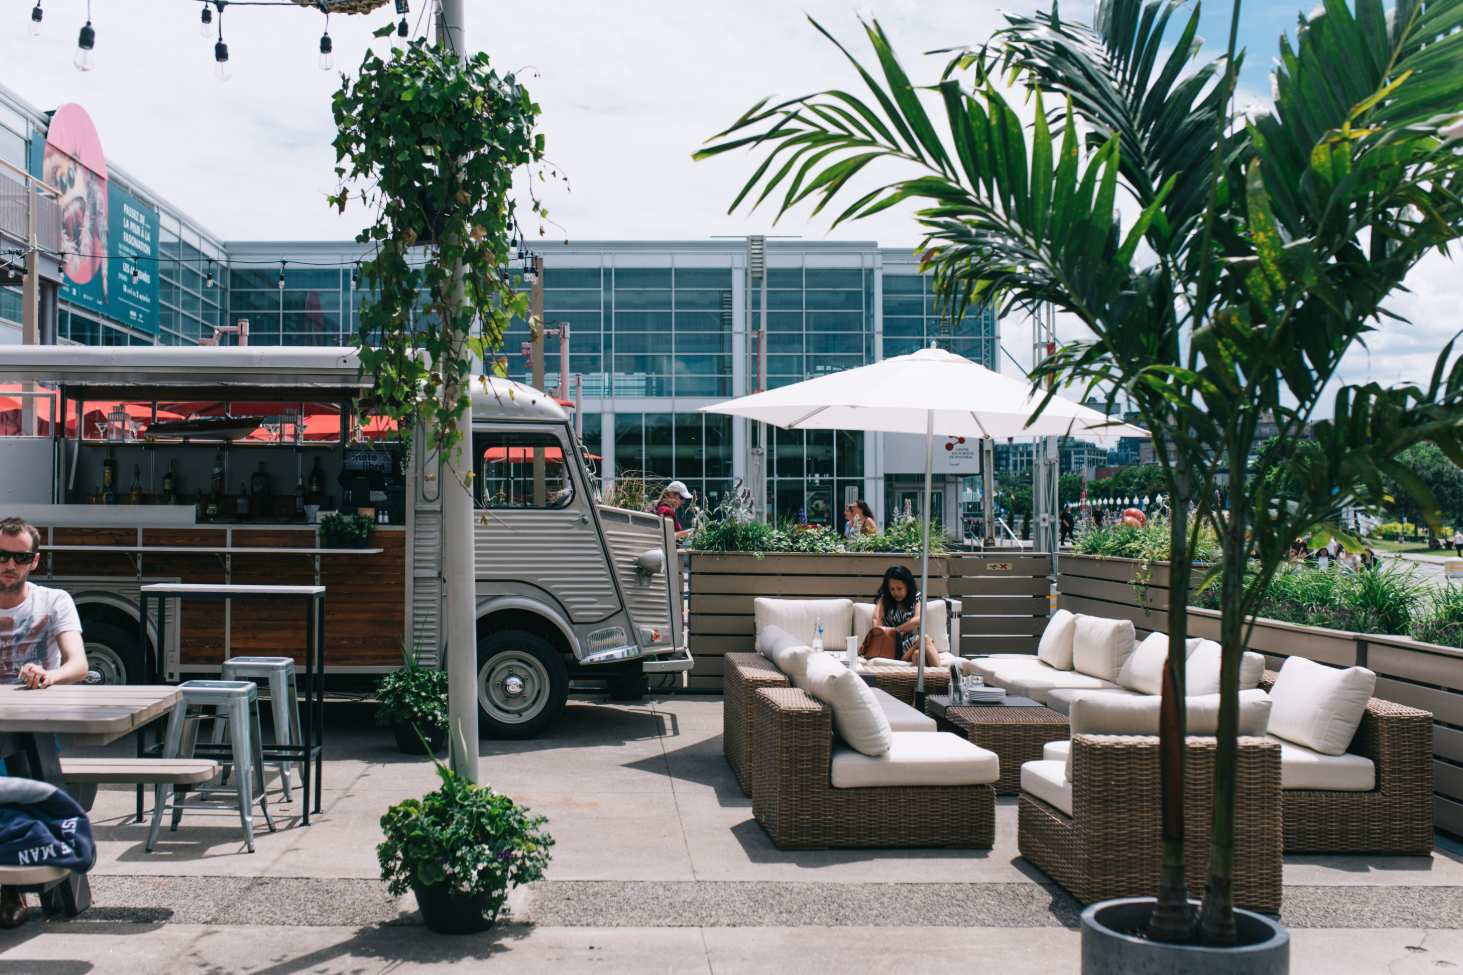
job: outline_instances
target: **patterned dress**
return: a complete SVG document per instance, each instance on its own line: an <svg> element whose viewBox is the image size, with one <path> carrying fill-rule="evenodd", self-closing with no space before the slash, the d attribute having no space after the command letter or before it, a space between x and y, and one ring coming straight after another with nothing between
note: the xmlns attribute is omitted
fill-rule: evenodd
<svg viewBox="0 0 1463 975"><path fill-rule="evenodd" d="M886 599L884 603L885 608L881 625L888 627L897 627L912 619L920 602L920 594L916 592L908 608ZM901 657L913 649L918 641L918 629L907 633L899 633L900 645L899 649Z"/></svg>

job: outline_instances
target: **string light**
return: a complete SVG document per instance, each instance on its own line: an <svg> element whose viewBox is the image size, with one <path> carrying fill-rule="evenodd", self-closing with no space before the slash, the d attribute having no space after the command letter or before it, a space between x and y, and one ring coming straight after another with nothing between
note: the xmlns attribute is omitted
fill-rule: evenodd
<svg viewBox="0 0 1463 975"><path fill-rule="evenodd" d="M76 68L82 71L90 71L94 66L94 51L95 33L90 20L90 0L88 0L87 21L79 33L77 49L73 61Z"/></svg>
<svg viewBox="0 0 1463 975"><path fill-rule="evenodd" d="M402 18L397 26L397 33L398 37L405 38L408 36L410 31L408 23L405 17Z"/></svg>
<svg viewBox="0 0 1463 975"><path fill-rule="evenodd" d="M135 259L133 260L132 281L135 286L138 283L140 278L140 271Z"/></svg>
<svg viewBox="0 0 1463 975"><path fill-rule="evenodd" d="M208 267L205 285L206 287L211 288L215 286L214 278L212 268L213 261L210 259L208 262Z"/></svg>
<svg viewBox="0 0 1463 975"><path fill-rule="evenodd" d="M318 65L321 70L329 71L333 66L332 42L328 32L328 14L327 12L325 31L319 42L319 50Z"/></svg>
<svg viewBox="0 0 1463 975"><path fill-rule="evenodd" d="M228 81L232 76L232 70L229 60L229 54L227 45L223 39L222 22L225 0L219 0L216 4L219 13L218 22L218 40L214 46L216 66L215 71L216 78L221 81Z"/></svg>
<svg viewBox="0 0 1463 975"><path fill-rule="evenodd" d="M202 6L200 31L200 35L204 38L212 38L214 34L212 11L206 2Z"/></svg>
<svg viewBox="0 0 1463 975"><path fill-rule="evenodd" d="M31 13L30 23L28 27L30 33L34 36L41 34L43 14L41 4L38 0Z"/></svg>
<svg viewBox="0 0 1463 975"><path fill-rule="evenodd" d="M284 270L287 261L281 260L281 267L278 279L277 285L280 290L282 290L286 287Z"/></svg>

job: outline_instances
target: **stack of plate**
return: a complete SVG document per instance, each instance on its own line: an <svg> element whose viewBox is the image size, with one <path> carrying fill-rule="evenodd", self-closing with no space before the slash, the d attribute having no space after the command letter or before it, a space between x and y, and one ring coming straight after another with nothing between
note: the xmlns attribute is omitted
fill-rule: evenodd
<svg viewBox="0 0 1463 975"><path fill-rule="evenodd" d="M969 704L979 704L998 703L1006 697L1006 689L997 687L984 687L966 690L966 697Z"/></svg>

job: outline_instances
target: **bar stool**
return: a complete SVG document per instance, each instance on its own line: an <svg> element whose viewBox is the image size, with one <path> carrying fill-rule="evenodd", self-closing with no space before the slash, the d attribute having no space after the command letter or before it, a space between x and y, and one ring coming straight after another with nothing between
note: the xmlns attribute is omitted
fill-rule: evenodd
<svg viewBox="0 0 1463 975"><path fill-rule="evenodd" d="M182 696L170 715L164 758L193 757L199 721L209 717L217 724L221 719L227 722L236 782L235 788L206 787L198 790L205 799L216 791L237 795L237 805L248 851L254 853L253 805L257 801L270 831L276 831L267 805L264 785L257 692L257 686L251 681L192 680L179 685ZM165 803L172 796L173 811L171 830L176 831L183 811L178 792L171 786L157 785L153 819L145 849L150 853L157 842ZM204 707L216 708L213 714L204 713Z"/></svg>
<svg viewBox="0 0 1463 975"><path fill-rule="evenodd" d="M302 747L294 659L289 657L241 656L228 659L222 663L221 679L227 681L267 679L273 714L275 745ZM292 801L291 766L300 763L284 757L277 763L283 786L283 794L285 802ZM221 742L224 726L220 723L215 723L215 742ZM223 781L228 778L226 768Z"/></svg>

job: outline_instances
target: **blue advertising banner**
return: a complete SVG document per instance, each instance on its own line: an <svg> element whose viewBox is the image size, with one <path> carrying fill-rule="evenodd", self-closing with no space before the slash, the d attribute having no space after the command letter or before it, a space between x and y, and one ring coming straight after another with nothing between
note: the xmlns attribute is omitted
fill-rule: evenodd
<svg viewBox="0 0 1463 975"><path fill-rule="evenodd" d="M107 314L113 319L151 334L159 334L158 299L159 219L157 213L108 181L110 254L109 270L112 286Z"/></svg>

